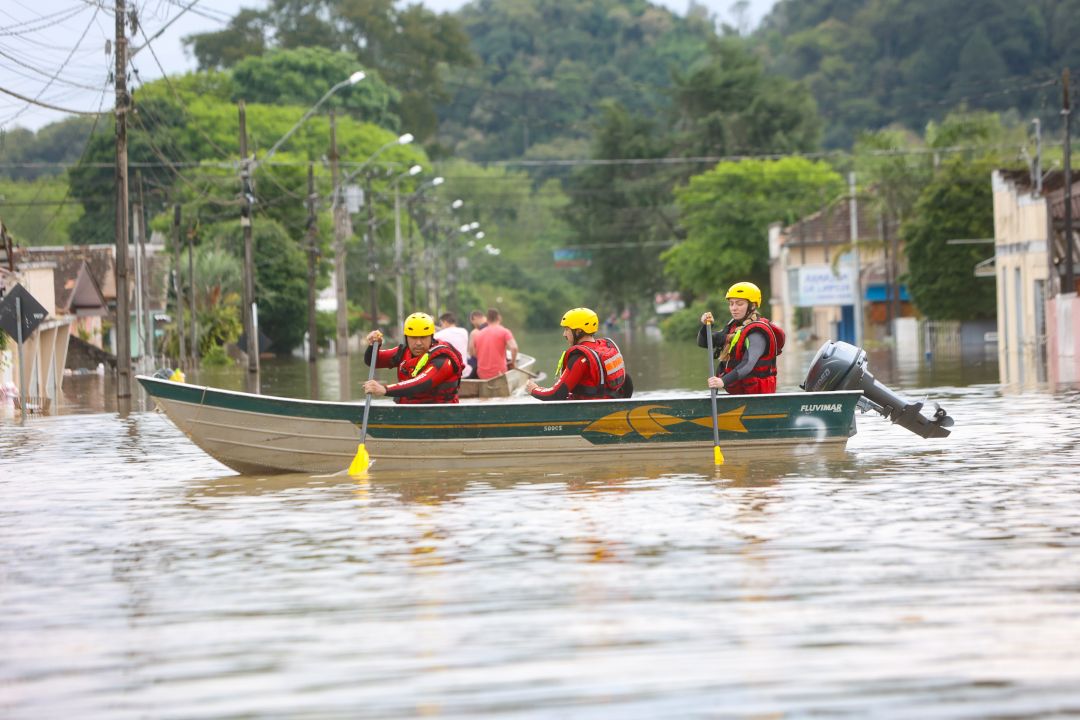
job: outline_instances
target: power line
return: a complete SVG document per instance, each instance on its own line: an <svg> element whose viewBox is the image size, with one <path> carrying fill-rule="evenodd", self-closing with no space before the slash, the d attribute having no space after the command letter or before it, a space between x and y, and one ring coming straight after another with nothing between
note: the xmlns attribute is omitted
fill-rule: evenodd
<svg viewBox="0 0 1080 720"><path fill-rule="evenodd" d="M88 111L65 108L40 101L40 100L28 97L6 88L0 86L0 92L11 96L28 103L49 109L70 114L89 116L96 116L102 114L102 111ZM14 121L15 116L7 121L8 122Z"/></svg>
<svg viewBox="0 0 1080 720"><path fill-rule="evenodd" d="M33 19L5 26L0 32L0 37L19 36L39 32L56 26L80 14L89 8L86 5L52 13ZM36 23L45 23L38 26L17 31L16 28Z"/></svg>
<svg viewBox="0 0 1080 720"><path fill-rule="evenodd" d="M6 120L5 124L13 122L25 112L29 108L30 104L48 106L43 103L38 102L47 89L48 90L68 65L93 25L99 11L96 7L94 13L90 20L86 25L74 46L61 64L33 99L28 101L29 104ZM12 91L3 90L8 94L15 95Z"/></svg>

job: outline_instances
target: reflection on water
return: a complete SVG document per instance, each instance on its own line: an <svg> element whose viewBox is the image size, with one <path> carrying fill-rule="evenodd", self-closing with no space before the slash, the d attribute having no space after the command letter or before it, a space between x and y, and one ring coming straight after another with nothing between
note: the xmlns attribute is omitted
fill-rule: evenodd
<svg viewBox="0 0 1080 720"><path fill-rule="evenodd" d="M1080 394L1003 397L979 370L894 368L872 356L873 372L915 396L930 394L958 419L953 437L930 443L868 414L845 452L778 457L749 463L729 452L727 464L714 469L710 452L662 464L581 468L557 463L514 473L445 471L418 457L412 472L372 472L368 480L302 475L238 477L203 454L155 412L73 414L0 425L0 714L7 718L96 717L620 717L1046 717L1080 712L1080 513L1075 484L1080 474ZM263 387L338 398L336 360L329 360L313 385L307 364L264 363ZM689 388L678 354L657 353L634 360Z"/></svg>
<svg viewBox="0 0 1080 720"><path fill-rule="evenodd" d="M369 370L360 353L350 357L323 356L314 365L298 358L274 358L261 360L259 375L248 374L242 367L204 368L188 372L188 382L241 391L255 392L252 382L258 380L258 390L264 394L325 400L360 401L364 397L361 388ZM691 343L664 343L655 332L642 331L634 334L618 333L614 336L625 356L637 390L704 389L709 365L706 351ZM984 353L959 357L942 357L928 361L921 356L886 349L868 352L869 366L876 378L897 390L912 388L935 388L998 382L996 351L989 345ZM59 413L117 411L115 391L111 378L88 375L65 378ZM553 331L542 333L517 333L522 350L538 358L534 370L546 374L548 383L566 343L559 334ZM796 391L818 346L801 348L789 347L780 357L779 390ZM132 407L135 411L150 409L152 405L141 389L133 390ZM379 369L376 376L385 382L397 381L393 370Z"/></svg>

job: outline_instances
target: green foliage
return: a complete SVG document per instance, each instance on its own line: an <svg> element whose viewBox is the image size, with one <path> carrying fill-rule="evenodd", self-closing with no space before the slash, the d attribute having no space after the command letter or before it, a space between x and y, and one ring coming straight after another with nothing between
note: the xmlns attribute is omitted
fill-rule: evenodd
<svg viewBox="0 0 1080 720"><path fill-rule="evenodd" d="M213 243L205 243L194 250L194 284L188 272L186 260L181 260L179 276L187 300L193 291L196 307L199 353L204 360L217 348L236 341L242 331L241 306L242 266L237 257ZM179 356L178 326L175 321L166 326L162 346L165 352L174 358ZM191 333L191 314L186 305L184 311L186 332Z"/></svg>
<svg viewBox="0 0 1080 720"><path fill-rule="evenodd" d="M764 288L768 286L768 257L767 234L769 224L778 221L789 224L844 192L844 181L828 164L799 157L790 157L779 160L748 160L719 163L714 169L693 178L676 192L676 198L688 239L663 254L667 274L682 289L694 295L707 293L740 280L749 280Z"/></svg>
<svg viewBox="0 0 1080 720"><path fill-rule="evenodd" d="M513 297L524 309L517 323L533 327L550 327L557 307L557 319L567 307L586 302L585 289L572 284L564 273L549 271L553 264L552 249L566 245L572 234L560 215L568 200L556 180L537 184L525 173L495 166L484 167L458 160L444 163L438 168L447 181L435 191L425 195L431 202L416 200L410 203L417 225L424 228L424 242L430 258L438 253L438 266L434 269L443 276L447 261L459 268L457 304L449 309L463 318L474 308L496 306L495 297ZM476 231L462 233L459 227L476 220L484 237L476 237ZM459 210L451 211L449 207L453 199L462 199L464 204ZM499 254L491 254L486 246L498 248Z"/></svg>
<svg viewBox="0 0 1080 720"><path fill-rule="evenodd" d="M232 364L225 350L224 345L211 345L201 356L201 362L204 367L225 367Z"/></svg>
<svg viewBox="0 0 1080 720"><path fill-rule="evenodd" d="M566 184L572 199L566 210L566 219L576 232L575 245L596 246L589 272L592 294L598 303L620 308L636 305L642 297L662 288L662 270L658 258L662 245L672 242L675 220L670 191L675 179L658 164L597 164L580 168ZM669 145L652 122L634 117L623 107L611 104L604 108L603 119L593 139L592 155L597 158L660 159L668 153Z"/></svg>
<svg viewBox="0 0 1080 720"><path fill-rule="evenodd" d="M990 173L997 164L987 160L970 162L960 158L952 158L944 164L937 175L923 190L915 207L914 217L901 228L909 263L907 281L914 303L930 319L961 320L992 318L995 314L995 282L974 276L974 268L989 252L983 245L948 245L948 239L993 237L994 233Z"/></svg>
<svg viewBox="0 0 1080 720"><path fill-rule="evenodd" d="M67 244L69 240L69 229L81 213L81 209L76 202L67 198L67 181L62 177L43 175L34 180L17 181L0 179L0 208L2 208L4 224L18 243L26 245L58 245Z"/></svg>
<svg viewBox="0 0 1080 720"><path fill-rule="evenodd" d="M305 254L299 245L278 222L260 219L253 222L253 242L255 250L255 300L257 304L260 330L270 338L272 352L287 353L300 344L307 329L306 313L300 310L306 306L307 290ZM214 228L210 234L211 242L219 244L233 255L239 257L243 256L243 238L240 223L222 223Z"/></svg>
<svg viewBox="0 0 1080 720"><path fill-rule="evenodd" d="M808 151L817 147L821 125L814 100L803 86L779 76L767 74L760 59L750 52L745 41L735 36L710 40L709 50L686 71L675 73L673 89L678 117L678 126L683 129L677 141L678 148L688 155L728 155L763 152L776 153Z"/></svg>
<svg viewBox="0 0 1080 720"><path fill-rule="evenodd" d="M857 138L854 149L854 165L860 185L870 190L878 210L896 218L909 217L920 192L932 175L932 154L917 152L923 147L920 139L899 128L890 128L871 133L863 133Z"/></svg>
<svg viewBox="0 0 1080 720"><path fill-rule="evenodd" d="M404 126L422 140L434 135L436 122L435 105L446 97L441 74L443 67L470 67L474 62L467 38L455 17L445 14L436 14L418 4L404 4L391 0L273 0L264 11L241 10L223 31L186 37L202 69L231 67L270 48L287 50L316 47L348 53L364 67L376 69L400 95L394 107Z"/></svg>
<svg viewBox="0 0 1080 720"><path fill-rule="evenodd" d="M243 58L232 70L232 99L256 103L310 107L320 100L331 87L345 80L354 72L361 69L354 55L344 52L336 52L320 47L306 47L295 49L270 51L265 54ZM336 107L368 122L396 130L401 122L389 109L391 104L400 100L399 93L391 88L373 71L366 70L367 77L355 85L343 87L327 100L323 107Z"/></svg>
<svg viewBox="0 0 1080 720"><path fill-rule="evenodd" d="M77 161L92 130L104 128L104 123L96 123L94 118L82 116L68 118L48 124L36 132L17 127L10 130L0 130L0 178L15 180L32 180L45 176L57 176L63 173L62 164ZM24 166L38 163L45 164L45 167Z"/></svg>
<svg viewBox="0 0 1080 720"><path fill-rule="evenodd" d="M505 0L482 0L465 5L459 15L480 61L479 69L455 71L449 76L457 92L442 112L440 141L454 153L479 160L522 156L534 145L588 137L592 120L607 103L616 102L632 113L648 117L662 116L671 105L667 90L673 68L688 66L703 53L714 28L707 20L696 16L685 18L641 0L595 0L585 3L574 0L550 0L540 3Z"/></svg>
<svg viewBox="0 0 1080 720"><path fill-rule="evenodd" d="M1080 29L1080 0L1014 2L1010 0L985 0L975 3L964 0L786 0L777 4L754 38L768 58L770 68L804 82L816 99L826 122L826 146L846 147L860 131L880 129L896 122L913 129L920 129L947 108L960 106L993 111L1017 108L1022 118L1045 113L1045 107L1059 104L1061 90L1051 82L1065 66L1077 67L1080 47L1071 40Z"/></svg>
<svg viewBox="0 0 1080 720"><path fill-rule="evenodd" d="M659 324L664 338L670 341L683 341L696 339L699 328L701 315L708 310L713 309L718 322L721 318L720 314L716 312L715 308L726 307L726 303L721 296L716 296L705 299L701 299L674 313Z"/></svg>

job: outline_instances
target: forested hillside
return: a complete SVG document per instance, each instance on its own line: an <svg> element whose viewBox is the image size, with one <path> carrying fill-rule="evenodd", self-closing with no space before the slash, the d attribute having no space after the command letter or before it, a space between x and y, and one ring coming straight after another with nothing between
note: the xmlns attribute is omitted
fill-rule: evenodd
<svg viewBox="0 0 1080 720"><path fill-rule="evenodd" d="M371 201L347 240L348 297L353 320L395 305L392 272L408 274L410 301L463 311L498 299L513 323L549 326L561 308L577 303L647 315L656 291L677 290L701 302L732 277L768 284L766 231L770 222L789 222L846 196L845 174L854 168L875 212L905 225L905 240L932 261L923 274L914 257L912 294L925 314L956 318L993 313L993 298L972 285L970 247L935 255L944 227L955 237L986 237L990 221L986 168L1018 163L1028 143L1027 120L1038 116L1049 130L1059 119L1061 66L1080 59L1069 39L1080 26L1080 0L782 0L755 33L741 36L692 3L684 17L643 0L475 0L455 13L439 14L401 0L271 0L265 10L242 10L221 30L188 38L200 70L134 86L129 145L133 188L142 191L155 229L168 229L175 202L207 265L228 266L239 243L238 100L247 102L249 149L259 158L332 88L360 68L368 77L320 106L337 110L337 150L346 171L363 173ZM113 237L112 117L56 123L36 133L9 130L0 145L4 221L22 243L107 242ZM301 241L329 248L329 198L339 191L329 174L329 118L322 111L302 125L255 179L256 243L270 250L257 272L257 297L275 329L275 348L286 352L303 333ZM311 160L319 206L309 220L305 166ZM395 226L407 237L409 260L402 266L394 256ZM208 298L230 297L228 281L200 290ZM415 136L416 144L383 152L404 132ZM970 194L940 192L961 177ZM228 315L230 303L213 300L206 308ZM413 162L423 165L422 175L400 176ZM941 297L975 299L965 308ZM553 262L560 250L574 267ZM947 280L937 270L955 264Z"/></svg>
<svg viewBox="0 0 1080 720"><path fill-rule="evenodd" d="M826 122L825 142L828 147L850 147L858 132L898 123L916 131L956 107L1017 112L1021 118L1055 115L1053 109L1060 106L1060 88L1054 86L1064 66L1080 67L1080 0L825 0L780 0L752 39L771 69L807 83Z"/></svg>
<svg viewBox="0 0 1080 720"><path fill-rule="evenodd" d="M672 76L707 54L708 42L714 35L713 24L700 7L685 18L643 0L543 0L535 3L503 0L476 0L457 13L480 63L473 67L452 69L446 82L452 98L441 110L440 139L448 151L480 160L500 159L531 154L564 157L580 154L604 103L615 101L636 115L653 118L663 116L671 106Z"/></svg>

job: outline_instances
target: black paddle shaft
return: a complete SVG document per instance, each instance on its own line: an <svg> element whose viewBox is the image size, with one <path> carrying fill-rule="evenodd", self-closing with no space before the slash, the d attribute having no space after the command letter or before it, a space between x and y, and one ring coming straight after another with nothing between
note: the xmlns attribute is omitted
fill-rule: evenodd
<svg viewBox="0 0 1080 720"><path fill-rule="evenodd" d="M714 446L719 446L717 399L717 392L716 388L710 388L711 409L712 415L712 423L714 439ZM709 377L713 376L714 370L713 362L714 356L712 324L707 322L706 329L708 356Z"/></svg>
<svg viewBox="0 0 1080 720"><path fill-rule="evenodd" d="M365 404L362 421L360 444L363 445L365 442L372 396L369 391L366 395ZM373 380L378 359L379 343L377 339L372 346L371 364L369 368L368 381Z"/></svg>

